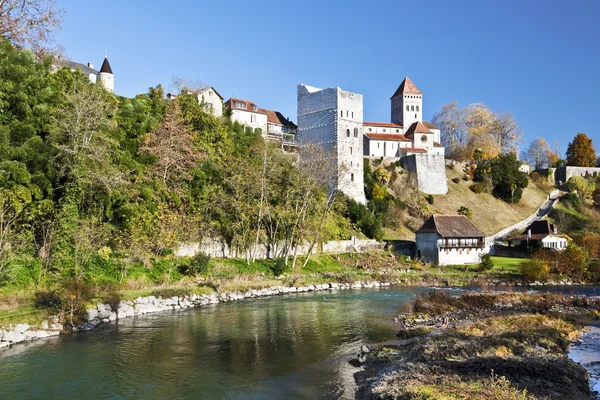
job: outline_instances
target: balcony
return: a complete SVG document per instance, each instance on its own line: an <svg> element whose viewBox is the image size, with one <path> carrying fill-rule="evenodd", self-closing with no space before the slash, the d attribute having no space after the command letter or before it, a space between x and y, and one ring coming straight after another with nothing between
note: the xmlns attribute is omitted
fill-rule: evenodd
<svg viewBox="0 0 600 400"><path fill-rule="evenodd" d="M445 238L443 239L438 239L438 248L443 249L449 249L453 248L460 249L479 248L481 249L485 247L485 238L471 238L449 239Z"/></svg>

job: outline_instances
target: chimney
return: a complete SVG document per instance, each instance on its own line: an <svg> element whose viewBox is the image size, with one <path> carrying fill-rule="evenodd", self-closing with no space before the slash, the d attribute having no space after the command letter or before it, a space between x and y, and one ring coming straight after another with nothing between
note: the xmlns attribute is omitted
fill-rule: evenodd
<svg viewBox="0 0 600 400"><path fill-rule="evenodd" d="M93 69L94 67L94 65L92 63L88 62L87 65L88 67Z"/></svg>

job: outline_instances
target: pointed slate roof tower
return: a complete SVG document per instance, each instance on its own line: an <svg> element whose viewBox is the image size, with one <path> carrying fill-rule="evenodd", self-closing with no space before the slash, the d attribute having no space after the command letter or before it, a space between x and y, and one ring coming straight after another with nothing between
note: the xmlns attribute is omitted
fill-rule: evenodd
<svg viewBox="0 0 600 400"><path fill-rule="evenodd" d="M108 73L113 74L112 70L107 57L106 56L100 70L100 73Z"/></svg>
<svg viewBox="0 0 600 400"><path fill-rule="evenodd" d="M422 93L410 79L406 76L396 91L391 98L393 98L402 94L412 94L421 95Z"/></svg>

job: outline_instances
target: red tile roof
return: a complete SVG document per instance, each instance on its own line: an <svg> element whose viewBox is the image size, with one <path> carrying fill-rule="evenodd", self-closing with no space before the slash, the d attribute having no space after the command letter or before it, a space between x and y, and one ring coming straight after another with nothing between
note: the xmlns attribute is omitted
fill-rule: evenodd
<svg viewBox="0 0 600 400"><path fill-rule="evenodd" d="M404 128L400 125L392 123L380 122L363 122L364 126L376 127L380 127L397 128L401 129Z"/></svg>
<svg viewBox="0 0 600 400"><path fill-rule="evenodd" d="M425 121L423 121L423 125L424 125L429 129L435 129L439 130L440 129L434 126L434 125L429 122Z"/></svg>
<svg viewBox="0 0 600 400"><path fill-rule="evenodd" d="M417 148L405 147L400 149L403 150L407 152L416 153L426 153L427 151L428 150L421 148Z"/></svg>
<svg viewBox="0 0 600 400"><path fill-rule="evenodd" d="M405 136L409 137L414 136L415 133L420 134L424 133L425 134L434 134L421 122L414 122L408 129L405 134Z"/></svg>
<svg viewBox="0 0 600 400"><path fill-rule="evenodd" d="M407 76L404 79L392 97L393 98L402 94L418 94L418 95L422 94L422 93Z"/></svg>
<svg viewBox="0 0 600 400"><path fill-rule="evenodd" d="M266 114L265 110L258 108L255 103L246 100L235 98L230 98L225 104L226 107L232 109L257 113ZM246 108L238 107L237 108L236 103L241 103L246 104Z"/></svg>
<svg viewBox="0 0 600 400"><path fill-rule="evenodd" d="M267 114L267 122L272 124L276 124L284 126L289 126L296 127L296 125L292 122L283 116L280 112L276 111L269 110L263 109L259 109L259 112L260 111Z"/></svg>
<svg viewBox="0 0 600 400"><path fill-rule="evenodd" d="M443 145L437 142L434 142L434 147L444 147Z"/></svg>
<svg viewBox="0 0 600 400"><path fill-rule="evenodd" d="M408 142L412 141L404 136L405 135L400 134L396 134L376 133L365 133L365 135L371 139L375 140L379 140L400 141L410 141Z"/></svg>

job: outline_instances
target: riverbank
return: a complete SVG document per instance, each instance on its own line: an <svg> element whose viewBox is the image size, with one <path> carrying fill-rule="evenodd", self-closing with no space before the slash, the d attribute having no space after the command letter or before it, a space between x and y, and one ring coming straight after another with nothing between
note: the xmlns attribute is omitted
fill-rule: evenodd
<svg viewBox="0 0 600 400"><path fill-rule="evenodd" d="M580 337L584 328L577 321L597 317L600 300L585 297L548 294L480 294L468 293L454 298L440 291L418 296L398 318L399 329L397 342L362 349L359 360L365 368L355 376L359 387L357 398L382 399L394 398L405 399L509 399L591 399L588 374L585 368L568 357L569 345Z"/></svg>

